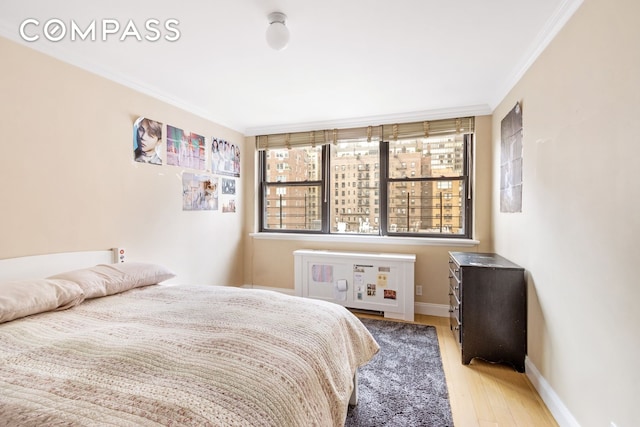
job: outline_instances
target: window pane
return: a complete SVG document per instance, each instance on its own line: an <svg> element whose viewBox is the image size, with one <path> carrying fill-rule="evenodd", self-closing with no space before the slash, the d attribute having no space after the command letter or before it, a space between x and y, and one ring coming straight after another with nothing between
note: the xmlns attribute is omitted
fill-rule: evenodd
<svg viewBox="0 0 640 427"><path fill-rule="evenodd" d="M275 149L267 150L266 155L266 182L292 182L317 181L321 179L321 147L302 147L304 148L280 149Z"/></svg>
<svg viewBox="0 0 640 427"><path fill-rule="evenodd" d="M411 177L457 177L463 175L464 157L464 143L463 134L437 137L406 139L389 142L389 177L393 179Z"/></svg>
<svg viewBox="0 0 640 427"><path fill-rule="evenodd" d="M321 185L306 186L268 185L265 190L264 221L264 229L271 229L302 230L312 230L317 231L321 230L322 220Z"/></svg>
<svg viewBox="0 0 640 427"><path fill-rule="evenodd" d="M331 146L331 166L343 172L336 179L335 187L340 188L341 192L331 200L332 205L330 223L331 233L348 233L379 234L379 214L375 207L379 203L377 171L379 163L379 141L352 140L350 141L340 141L335 145ZM336 213L335 207L341 208Z"/></svg>
<svg viewBox="0 0 640 427"><path fill-rule="evenodd" d="M389 232L406 233L441 234L464 234L465 194L463 180L453 180L449 181L432 181L412 182L415 193L408 191L408 183L402 182L389 183L389 218L388 222Z"/></svg>

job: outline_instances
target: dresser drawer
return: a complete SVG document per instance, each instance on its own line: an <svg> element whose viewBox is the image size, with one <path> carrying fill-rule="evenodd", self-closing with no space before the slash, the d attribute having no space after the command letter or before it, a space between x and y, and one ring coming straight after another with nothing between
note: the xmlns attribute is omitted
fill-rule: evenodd
<svg viewBox="0 0 640 427"><path fill-rule="evenodd" d="M450 276L452 276L456 278L458 282L461 280L461 271L460 267L455 261L453 258L449 258L449 264Z"/></svg>
<svg viewBox="0 0 640 427"><path fill-rule="evenodd" d="M454 335L456 342L460 343L460 331L461 327L460 310L460 301L456 297L452 290L450 290L449 295L449 300L450 328Z"/></svg>
<svg viewBox="0 0 640 427"><path fill-rule="evenodd" d="M455 317L459 324L461 320L460 315L460 302L452 291L450 291L449 296L449 305L450 303L449 309L450 315L451 317Z"/></svg>
<svg viewBox="0 0 640 427"><path fill-rule="evenodd" d="M461 299L460 295L461 297L460 288L461 286L459 278L455 275L453 271L450 270L449 275L449 284L450 290L455 296L458 300L459 302Z"/></svg>
<svg viewBox="0 0 640 427"><path fill-rule="evenodd" d="M456 317L452 316L450 318L450 328L453 334L457 344L460 345L461 343L461 324Z"/></svg>

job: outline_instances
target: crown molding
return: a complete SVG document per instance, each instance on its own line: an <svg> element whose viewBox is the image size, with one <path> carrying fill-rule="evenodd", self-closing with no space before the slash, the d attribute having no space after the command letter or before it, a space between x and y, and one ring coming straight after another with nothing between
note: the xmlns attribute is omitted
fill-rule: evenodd
<svg viewBox="0 0 640 427"><path fill-rule="evenodd" d="M239 126L225 123L212 119L209 112L182 100L172 96L165 92L156 88L135 80L125 75L98 65L66 48L59 44L53 43L32 43L24 41L17 33L17 31L8 28L5 23L0 22L0 36L67 64L74 66L101 77L178 108L232 130L243 133L243 129Z"/></svg>
<svg viewBox="0 0 640 427"><path fill-rule="evenodd" d="M522 59L512 72L510 76L496 93L489 103L492 112L499 105L513 88L522 78L526 72L539 56L546 48L582 4L584 0L564 0L556 10L531 44Z"/></svg>
<svg viewBox="0 0 640 427"><path fill-rule="evenodd" d="M492 113L492 110L488 104L476 105L452 108L447 108L421 111L387 115L379 115L337 120L321 121L282 125L273 125L258 127L250 127L245 130L245 136L267 135L329 129L354 128L386 124L411 122L473 116L488 115Z"/></svg>

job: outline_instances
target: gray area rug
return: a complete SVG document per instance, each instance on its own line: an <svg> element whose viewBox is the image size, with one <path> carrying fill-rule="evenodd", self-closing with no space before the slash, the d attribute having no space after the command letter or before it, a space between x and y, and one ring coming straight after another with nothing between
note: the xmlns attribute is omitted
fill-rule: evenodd
<svg viewBox="0 0 640 427"><path fill-rule="evenodd" d="M451 411L435 327L373 319L361 319L381 347L379 353L366 365L359 370L359 400L357 406L349 408L345 425L349 427L357 427L405 426L409 427L426 426L453 426Z"/></svg>

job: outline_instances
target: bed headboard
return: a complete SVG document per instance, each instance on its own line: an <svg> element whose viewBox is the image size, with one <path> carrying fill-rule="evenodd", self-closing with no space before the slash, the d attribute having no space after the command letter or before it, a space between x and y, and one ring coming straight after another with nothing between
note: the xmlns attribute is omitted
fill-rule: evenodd
<svg viewBox="0 0 640 427"><path fill-rule="evenodd" d="M66 271L89 267L99 264L108 264L116 262L118 255L116 249L109 249L100 251L89 251L71 252L50 254L4 259L0 260L0 281L43 278Z"/></svg>

